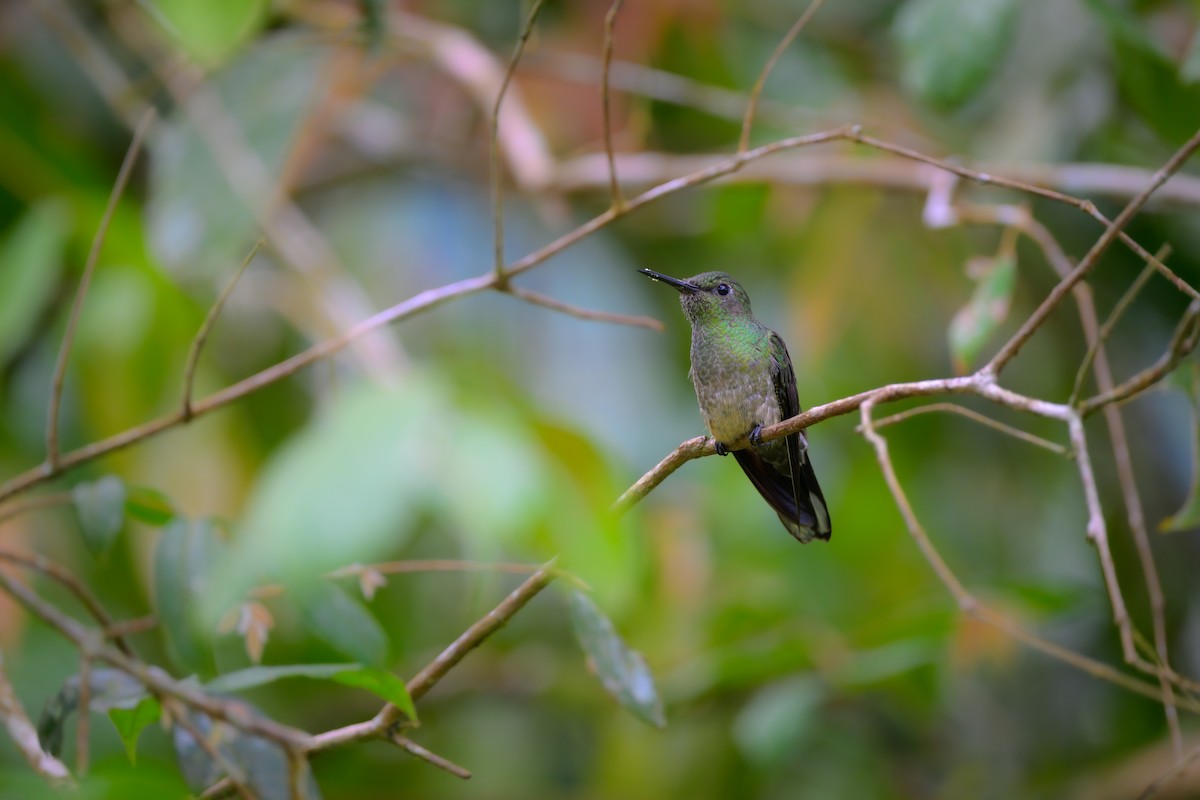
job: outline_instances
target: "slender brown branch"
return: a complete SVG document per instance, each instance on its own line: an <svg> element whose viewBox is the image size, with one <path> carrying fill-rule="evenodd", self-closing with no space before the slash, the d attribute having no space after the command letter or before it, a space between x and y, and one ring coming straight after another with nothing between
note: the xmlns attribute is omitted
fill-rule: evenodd
<svg viewBox="0 0 1200 800"><path fill-rule="evenodd" d="M850 153L817 153L793 152L766 163L749 164L729 181L808 187L850 185L926 194L944 170L941 164L931 171L928 163L885 151L888 156L867 158ZM972 166L981 176L1002 174L1022 187L1032 186L1091 197L1131 198L1146 185L1153 172L1142 168L1096 163L1037 163L993 164L982 162ZM653 151L614 154L624 187L645 189L674 178L711 167L728 159L727 154L680 154ZM588 153L563 160L555 167L549 187L560 192L585 192L609 188L606 159L603 153ZM1186 208L1200 205L1200 178L1178 172L1156 192L1151 202L1157 207L1170 204ZM722 93L719 98L721 115L740 121L745 114L745 95L713 87L712 91ZM810 120L783 118L777 124L796 127ZM613 64L612 85L626 87L618 81L620 63ZM757 112L760 119L767 108L765 99ZM1081 200L1069 204L1082 211Z"/></svg>
<svg viewBox="0 0 1200 800"><path fill-rule="evenodd" d="M1158 676L1162 694L1162 701L1170 735L1177 752L1182 753L1182 737L1170 674L1168 645L1165 618L1165 600L1150 543L1129 449L1128 439L1120 409L1111 403L1104 410L1127 518L1142 569L1151 608L1154 648L1159 664L1153 664L1140 658L1136 650L1124 650L1123 655L1126 663ZM1111 391L1115 382L1104 344L1116 322L1154 271L1152 265L1147 265L1118 303L1102 327L1099 323L1092 292L1086 283L1077 284L1073 291L1088 351L1076 375L1076 382L1067 405L1074 405L1089 364L1094 362L1097 384L1100 391ZM1041 247L1049 263L1061 279L1070 274L1074 267L1050 231L1027 214L1018 227ZM1165 245L1154 257L1165 261L1171 248ZM1130 630L1122 637L1125 642L1137 634L1129 620Z"/></svg>
<svg viewBox="0 0 1200 800"><path fill-rule="evenodd" d="M28 512L38 510L58 507L71 504L74 499L70 492L55 492L32 497L10 503L0 508L0 523L4 523L11 519Z"/></svg>
<svg viewBox="0 0 1200 800"><path fill-rule="evenodd" d="M419 700L473 649L498 630L534 597L550 584L557 575L553 559L528 578L485 616L473 624L459 637L407 683L408 692L414 701ZM345 726L313 737L308 750L312 752L339 746L353 741L384 736L402 719L403 712L389 702L370 720Z"/></svg>
<svg viewBox="0 0 1200 800"><path fill-rule="evenodd" d="M1178 754L1176 762L1165 772L1157 777L1138 795L1137 800L1146 800L1153 797L1157 792L1181 773L1192 766L1200 757L1200 746L1194 748L1185 755Z"/></svg>
<svg viewBox="0 0 1200 800"><path fill-rule="evenodd" d="M1106 229L1072 271L1060 281L1042 302L984 368L989 373L998 374L1049 316L1071 290L1077 284L1095 267L1100 257L1161 185L1185 163L1200 146L1200 129L1154 174L1145 189L1132 199ZM1162 263L1151 256L1149 260L1156 265Z"/></svg>
<svg viewBox="0 0 1200 800"><path fill-rule="evenodd" d="M503 209L503 192L500 169L499 123L502 104L531 32L545 0L534 0L533 4L522 28L495 98L489 121L490 125L490 171L494 221L494 270L499 286L504 286L508 280L505 271Z"/></svg>
<svg viewBox="0 0 1200 800"><path fill-rule="evenodd" d="M57 786L69 786L73 784L69 770L62 761L42 749L37 731L24 710L8 677L2 652L0 655L0 717L12 741L28 764L36 773Z"/></svg>
<svg viewBox="0 0 1200 800"><path fill-rule="evenodd" d="M107 643L102 636L86 628L40 597L25 584L0 571L0 588L27 610L73 643L83 657L106 663L138 680L152 694L169 696L213 718L222 720L244 731L269 739L289 748L309 749L311 737L303 731L280 724L258 714L242 703L212 696L188 684L174 680L161 670L129 656Z"/></svg>
<svg viewBox="0 0 1200 800"><path fill-rule="evenodd" d="M1193 301L1188 307L1176 328L1168 349L1154 364L1114 387L1080 403L1078 407L1081 415L1087 416L1106 405L1123 402L1151 388L1174 370L1182 360L1195 349L1200 339L1200 301Z"/></svg>
<svg viewBox="0 0 1200 800"><path fill-rule="evenodd" d="M946 402L938 402L903 411L875 421L874 426L877 429L901 422L919 415L935 412L945 412L959 415L1018 439L1066 457L1071 457L1071 452L1064 446L991 418L981 413L957 404Z"/></svg>
<svg viewBox="0 0 1200 800"><path fill-rule="evenodd" d="M619 183L613 146L610 101L610 74L614 43L614 30L616 19L624 0L614 0L605 17L601 79L600 83L601 93L603 135L605 152L608 164L608 171L612 209L619 211L624 202Z"/></svg>
<svg viewBox="0 0 1200 800"><path fill-rule="evenodd" d="M90 282L117 206L127 184L146 134L157 117L154 107L149 107L144 113L136 128L119 170L91 245L74 299L64 335L56 360L49 403L46 438L46 467L52 470L58 467L60 458L58 434L58 427L61 401L67 365L84 300L90 287Z"/></svg>
<svg viewBox="0 0 1200 800"><path fill-rule="evenodd" d="M294 356L265 369L193 404L193 417L198 417L229 404L287 377L340 350L365 334L442 304L450 300L491 288L495 285L495 275L487 275L467 279L423 292L366 319L341 334L321 342ZM36 467L17 476L0 486L0 500L13 496L79 465L124 448L184 423L182 412L177 411L63 455L55 468Z"/></svg>
<svg viewBox="0 0 1200 800"><path fill-rule="evenodd" d="M1145 262L1151 264L1181 292L1194 299L1200 299L1200 291L1193 287L1125 233L1122 228L1102 214L1090 200L1083 200L1068 194L994 174L964 167L955 163L937 159L914 150L862 134L857 129L843 137L861 144L917 162L929 165L985 186L995 186L1023 192L1075 208L1086 214L1105 226L1107 235L1114 236ZM1126 208L1126 212L1135 205L1140 208L1159 187L1178 169L1191 153L1189 149L1196 140L1196 135L1151 177L1151 183L1138 194ZM1042 305L1056 307L1070 287L1063 288L1061 283Z"/></svg>
<svg viewBox="0 0 1200 800"><path fill-rule="evenodd" d="M918 519L897 477L888 452L887 442L874 428L871 417L874 401L867 401L860 409L863 434L876 450L877 459L889 488L910 534L942 583L948 589L963 612L999 629L1027 645L1093 676L1155 700L1161 700L1160 688L1125 674L1103 663L1087 657L1031 633L1006 616L982 605L965 588L942 558ZM1190 698L1180 698L1176 703L1177 707L1200 713L1200 703ZM1086 464L1086 447L1083 460Z"/></svg>
<svg viewBox="0 0 1200 800"><path fill-rule="evenodd" d="M1155 271L1151 265L1147 265L1122 295L1099 330L1096 339L1091 342L1077 371L1071 394L1068 399L1069 404L1074 405L1078 402L1088 373L1102 344L1107 341L1117 323L1132 304ZM1160 253L1158 257L1165 262L1166 256Z"/></svg>
<svg viewBox="0 0 1200 800"><path fill-rule="evenodd" d="M533 304L564 313L579 319L606 322L643 328L660 332L664 330L662 322L653 318L636 315L631 315L587 309L572 305L534 291L509 285L508 293Z"/></svg>
<svg viewBox="0 0 1200 800"><path fill-rule="evenodd" d="M107 631L117 647L127 655L133 656L133 652L127 641L121 635L112 633L114 626L113 620L88 587L69 570L40 554L36 553L27 554L0 548L0 560L20 565L45 575L59 583L71 593L97 622L102 627Z"/></svg>
<svg viewBox="0 0 1200 800"><path fill-rule="evenodd" d="M183 382L181 412L184 421L190 421L193 415L192 402L194 378L201 352L213 326L237 283L261 247L265 244L265 240L260 238L243 260L239 268L225 285L207 314L191 345L185 366Z"/></svg>
<svg viewBox="0 0 1200 800"><path fill-rule="evenodd" d="M887 440L876 431L872 418L872 412L877 400L869 397L860 407L860 429L862 434L873 447L883 476L911 536L943 584L952 594L960 609L969 609L976 605L975 601L937 551L919 521L899 481L890 457Z"/></svg>
<svg viewBox="0 0 1200 800"><path fill-rule="evenodd" d="M397 733L393 733L389 738L389 740L410 754L431 764L463 780L469 780L472 776L470 771L437 754L432 752L409 739Z"/></svg>
<svg viewBox="0 0 1200 800"><path fill-rule="evenodd" d="M163 703L172 710L170 716L174 723L185 730L225 776L199 795L200 799L205 800L209 798L226 796L232 791L244 800L259 800L247 785L240 766L230 762L209 737L203 733L190 717L182 704L172 698Z"/></svg>
<svg viewBox="0 0 1200 800"><path fill-rule="evenodd" d="M819 8L823 5L824 0L811 0L810 4L796 21L778 44L759 74L750 94L742 124L737 150L739 154L747 151L752 127L759 103L766 81L778 60L793 42Z"/></svg>

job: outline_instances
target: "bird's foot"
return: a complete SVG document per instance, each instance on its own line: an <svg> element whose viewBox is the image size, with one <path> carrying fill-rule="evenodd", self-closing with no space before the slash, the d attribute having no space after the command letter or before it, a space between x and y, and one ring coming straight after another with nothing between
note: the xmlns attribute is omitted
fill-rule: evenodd
<svg viewBox="0 0 1200 800"><path fill-rule="evenodd" d="M722 443L714 439L714 444L716 452L719 456L724 456L728 455L729 451L728 447Z"/></svg>
<svg viewBox="0 0 1200 800"><path fill-rule="evenodd" d="M754 426L753 430L748 434L748 439L751 444L756 447L763 444L761 437L762 424L759 424Z"/></svg>

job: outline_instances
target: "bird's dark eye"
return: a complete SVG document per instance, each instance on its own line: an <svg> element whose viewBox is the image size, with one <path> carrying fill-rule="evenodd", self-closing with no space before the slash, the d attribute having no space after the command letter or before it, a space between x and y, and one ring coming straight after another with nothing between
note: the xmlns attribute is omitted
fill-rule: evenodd
<svg viewBox="0 0 1200 800"><path fill-rule="evenodd" d="M730 294L730 288L728 284L722 283L716 287L716 292L720 295L724 296Z"/></svg>

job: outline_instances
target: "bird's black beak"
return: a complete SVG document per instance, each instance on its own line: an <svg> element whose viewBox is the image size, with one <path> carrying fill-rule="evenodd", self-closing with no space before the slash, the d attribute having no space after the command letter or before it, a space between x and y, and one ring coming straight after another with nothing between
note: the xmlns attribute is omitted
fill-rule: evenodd
<svg viewBox="0 0 1200 800"><path fill-rule="evenodd" d="M682 294L693 294L701 290L699 287L687 281L675 278L647 269L641 269L637 271L651 278L651 279L665 283L675 288Z"/></svg>

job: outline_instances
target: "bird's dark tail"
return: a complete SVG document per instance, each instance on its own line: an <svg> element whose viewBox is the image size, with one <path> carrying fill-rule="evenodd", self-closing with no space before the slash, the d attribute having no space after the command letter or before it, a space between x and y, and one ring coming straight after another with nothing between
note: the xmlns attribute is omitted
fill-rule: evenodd
<svg viewBox="0 0 1200 800"><path fill-rule="evenodd" d="M806 450L801 448L798 453L798 465L792 463L793 475L789 475L768 462L752 447L732 452L737 461L758 491L777 513L788 531L803 544L815 538L827 540L831 537L831 521L827 506Z"/></svg>

